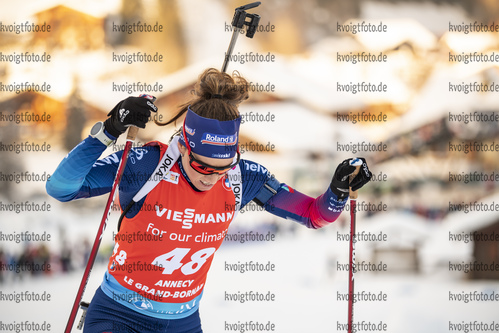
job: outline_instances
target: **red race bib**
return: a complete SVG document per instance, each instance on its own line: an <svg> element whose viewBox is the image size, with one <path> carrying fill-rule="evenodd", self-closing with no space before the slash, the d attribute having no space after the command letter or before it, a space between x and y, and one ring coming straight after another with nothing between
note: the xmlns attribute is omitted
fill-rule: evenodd
<svg viewBox="0 0 499 333"><path fill-rule="evenodd" d="M147 196L139 213L131 219L124 218L121 228L117 235L114 250L108 265L108 272L124 287L154 301L169 303L182 303L190 301L201 293L215 252L221 245L234 216L235 198L227 179L220 179L210 191L196 192L181 174L178 164L175 164L167 175Z"/></svg>

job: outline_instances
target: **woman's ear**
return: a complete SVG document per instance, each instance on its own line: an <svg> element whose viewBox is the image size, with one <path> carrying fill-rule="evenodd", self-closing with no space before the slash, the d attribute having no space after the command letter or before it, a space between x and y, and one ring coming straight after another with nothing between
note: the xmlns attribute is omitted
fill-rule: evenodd
<svg viewBox="0 0 499 333"><path fill-rule="evenodd" d="M179 142L177 142L177 144L182 156L185 154L187 149L186 148L186 147Z"/></svg>

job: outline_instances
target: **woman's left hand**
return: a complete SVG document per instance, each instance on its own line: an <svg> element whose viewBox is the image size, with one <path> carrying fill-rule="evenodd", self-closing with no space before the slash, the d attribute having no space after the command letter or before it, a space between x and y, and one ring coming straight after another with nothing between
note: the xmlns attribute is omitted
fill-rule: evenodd
<svg viewBox="0 0 499 333"><path fill-rule="evenodd" d="M349 158L340 163L336 169L335 173L332 179L330 186L331 190L337 195L339 199L345 199L349 194L349 188L350 186L354 192L359 189L371 180L372 174L369 169L365 158L359 158L362 162L358 173L350 183L349 181L349 177L355 170L357 168L349 163L353 160L353 158Z"/></svg>

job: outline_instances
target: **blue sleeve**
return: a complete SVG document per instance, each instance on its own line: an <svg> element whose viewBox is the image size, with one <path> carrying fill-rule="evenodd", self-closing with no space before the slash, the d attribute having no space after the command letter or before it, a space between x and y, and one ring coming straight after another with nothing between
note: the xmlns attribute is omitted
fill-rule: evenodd
<svg viewBox="0 0 499 333"><path fill-rule="evenodd" d="M46 183L46 189L48 194L58 200L65 202L77 199L98 196L110 192L113 184L123 151L116 152L102 159L98 159L107 147L99 141L89 136L79 144L64 158ZM128 160L119 186L120 202L122 208L127 204L147 180L154 170L159 160L160 152L158 146L145 146L147 147L132 148L128 156Z"/></svg>
<svg viewBox="0 0 499 333"><path fill-rule="evenodd" d="M58 166L46 183L46 190L49 195L60 201L65 202L81 198L91 197L100 195L110 192L121 154L121 152L111 155L103 160L94 168L94 164L107 147L97 139L93 138L89 136L70 151Z"/></svg>
<svg viewBox="0 0 499 333"><path fill-rule="evenodd" d="M265 183L272 179L273 186L276 192L270 199L263 203L265 210L277 216L295 221L309 228L320 228L335 221L342 212L348 198L341 200L328 187L324 193L315 199L300 192L283 183L278 182L270 172L260 164L246 160L241 160L241 178L243 182L243 191L241 207L243 207L251 201L255 199L263 187Z"/></svg>

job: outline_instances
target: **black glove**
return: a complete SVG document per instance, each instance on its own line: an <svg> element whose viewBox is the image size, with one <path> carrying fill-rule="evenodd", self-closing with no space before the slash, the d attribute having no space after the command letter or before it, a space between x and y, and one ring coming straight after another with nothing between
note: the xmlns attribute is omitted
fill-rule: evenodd
<svg viewBox="0 0 499 333"><path fill-rule="evenodd" d="M156 112L157 108L150 99L143 97L128 97L117 104L108 114L109 118L104 123L105 129L112 135L117 138L121 134L125 132L127 127L131 126L135 126L140 128L144 128L149 119L151 111Z"/></svg>
<svg viewBox="0 0 499 333"><path fill-rule="evenodd" d="M350 163L353 159L350 158L345 160L339 164L336 170L330 185L332 192L336 194L339 199L345 199L349 194L349 187L352 187L352 190L355 191L359 189L368 182L369 182L372 176L371 172L370 172L365 159L363 158L359 158L362 162L359 172L350 183L349 180L349 176L354 172L356 168L354 165L350 165Z"/></svg>

